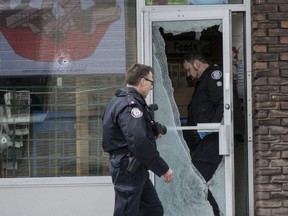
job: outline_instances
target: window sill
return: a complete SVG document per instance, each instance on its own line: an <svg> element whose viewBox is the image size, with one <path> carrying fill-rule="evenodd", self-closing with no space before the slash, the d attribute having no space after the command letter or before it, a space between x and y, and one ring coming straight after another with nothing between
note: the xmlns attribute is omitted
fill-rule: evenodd
<svg viewBox="0 0 288 216"><path fill-rule="evenodd" d="M103 186L108 185L106 186L112 185L111 177L109 176L94 176L92 177L54 177L32 178L8 178L0 179L0 188L7 187L36 187L34 186L42 187L46 187L53 186L51 187L59 186L63 186L67 187L72 186L84 186L95 185L95 186L99 185Z"/></svg>

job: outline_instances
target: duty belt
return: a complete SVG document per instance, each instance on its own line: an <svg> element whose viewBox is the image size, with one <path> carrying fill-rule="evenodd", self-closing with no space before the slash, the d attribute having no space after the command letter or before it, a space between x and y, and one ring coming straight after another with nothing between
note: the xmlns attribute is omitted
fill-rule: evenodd
<svg viewBox="0 0 288 216"><path fill-rule="evenodd" d="M114 151L109 151L110 157L111 159L112 156L121 155L131 156L131 154L129 150L127 149L129 148L120 148L122 149L112 150Z"/></svg>

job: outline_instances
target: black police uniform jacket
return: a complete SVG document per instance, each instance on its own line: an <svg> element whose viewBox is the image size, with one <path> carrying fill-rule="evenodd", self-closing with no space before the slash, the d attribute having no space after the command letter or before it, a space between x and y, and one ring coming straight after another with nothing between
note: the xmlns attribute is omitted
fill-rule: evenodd
<svg viewBox="0 0 288 216"><path fill-rule="evenodd" d="M126 150L131 153L148 169L155 173L159 177L166 173L169 168L167 164L160 155L156 148L156 143L151 123L151 118L149 114L149 110L145 100L136 90L135 88L127 87L118 90L113 98L108 104L102 118L103 124L103 141L102 145L105 152L113 153L114 152Z"/></svg>
<svg viewBox="0 0 288 216"><path fill-rule="evenodd" d="M188 126L195 126L199 123L221 123L223 116L223 74L218 66L209 66L203 73L200 78L197 79L195 89L188 107ZM221 158L219 155L219 148L218 133L214 133L207 135L202 141L199 137L198 133L195 131L187 131L184 136L192 154L192 160L208 161L213 162L218 162Z"/></svg>

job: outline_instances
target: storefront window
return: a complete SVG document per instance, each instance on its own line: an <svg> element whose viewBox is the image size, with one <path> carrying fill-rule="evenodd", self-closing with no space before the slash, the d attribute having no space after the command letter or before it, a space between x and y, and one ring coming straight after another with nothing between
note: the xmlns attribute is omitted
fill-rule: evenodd
<svg viewBox="0 0 288 216"><path fill-rule="evenodd" d="M208 5L225 4L242 4L243 2L243 0L146 0L146 4L147 6L150 5Z"/></svg>
<svg viewBox="0 0 288 216"><path fill-rule="evenodd" d="M46 177L69 176L97 176L108 175L108 155L102 151L102 126L101 117L106 104L114 94L116 89L123 85L124 75L126 68L136 61L136 6L134 1L114 0L69 1L64 3L60 1L39 1L22 2L6 1L1 5L0 30L0 57L1 61L0 98L1 102L0 115L0 174L1 178L10 177Z"/></svg>

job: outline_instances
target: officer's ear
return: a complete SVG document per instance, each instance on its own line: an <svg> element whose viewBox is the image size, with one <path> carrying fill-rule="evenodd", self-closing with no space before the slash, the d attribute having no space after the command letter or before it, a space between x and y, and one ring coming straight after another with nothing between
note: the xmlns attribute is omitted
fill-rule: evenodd
<svg viewBox="0 0 288 216"><path fill-rule="evenodd" d="M141 78L140 80L140 84L143 85L145 84L145 78Z"/></svg>
<svg viewBox="0 0 288 216"><path fill-rule="evenodd" d="M198 71L200 67L200 61L198 60L194 60L191 64L193 69L196 71Z"/></svg>

